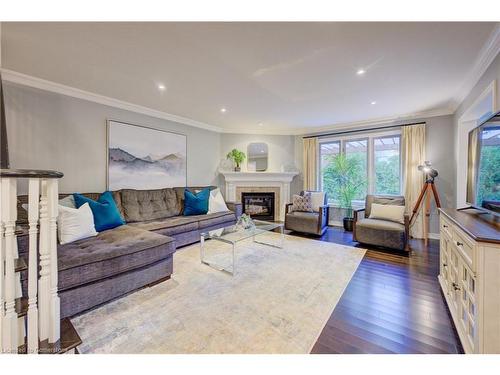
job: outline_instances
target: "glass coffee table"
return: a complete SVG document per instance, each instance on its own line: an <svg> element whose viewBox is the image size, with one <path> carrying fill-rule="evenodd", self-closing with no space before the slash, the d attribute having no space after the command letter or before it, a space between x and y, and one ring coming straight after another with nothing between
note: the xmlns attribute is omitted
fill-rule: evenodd
<svg viewBox="0 0 500 375"><path fill-rule="evenodd" d="M235 273L235 257L236 245L240 242L251 238L253 242L277 248L283 248L284 235L283 228L283 223L277 223L254 220L253 222L256 226L249 228L244 228L240 226L234 225L206 232L201 233L200 244L200 258L202 263L221 271L234 275ZM207 260L205 256L205 241L210 239L231 245L232 249L232 268L230 269L221 266ZM258 239L262 239L261 235L275 230L279 228L279 240L277 244L268 242L261 241Z"/></svg>

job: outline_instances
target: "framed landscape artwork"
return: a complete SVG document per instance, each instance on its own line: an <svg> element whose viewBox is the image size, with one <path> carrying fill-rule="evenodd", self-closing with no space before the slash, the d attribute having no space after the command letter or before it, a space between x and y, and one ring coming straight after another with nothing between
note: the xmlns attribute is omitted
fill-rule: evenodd
<svg viewBox="0 0 500 375"><path fill-rule="evenodd" d="M187 173L186 169L187 147L187 140L185 135L109 120L107 124L107 185L109 190L117 190L126 188L133 189L153 189L182 186L186 186Z"/></svg>

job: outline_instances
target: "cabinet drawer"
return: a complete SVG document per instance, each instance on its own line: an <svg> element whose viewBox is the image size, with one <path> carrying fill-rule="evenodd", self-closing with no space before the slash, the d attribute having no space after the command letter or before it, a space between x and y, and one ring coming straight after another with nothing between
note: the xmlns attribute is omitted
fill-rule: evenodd
<svg viewBox="0 0 500 375"><path fill-rule="evenodd" d="M445 219L443 215L440 215L440 225L441 233L442 233L448 236L448 238L452 239L452 227L450 222L446 219Z"/></svg>
<svg viewBox="0 0 500 375"><path fill-rule="evenodd" d="M453 229L453 245L457 250L462 257L465 262L475 274L476 270L476 260L474 242L462 231L455 226Z"/></svg>

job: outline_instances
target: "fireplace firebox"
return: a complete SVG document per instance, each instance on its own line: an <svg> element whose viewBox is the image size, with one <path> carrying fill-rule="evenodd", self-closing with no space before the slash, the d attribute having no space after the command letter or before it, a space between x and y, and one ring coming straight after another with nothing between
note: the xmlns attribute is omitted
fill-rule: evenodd
<svg viewBox="0 0 500 375"><path fill-rule="evenodd" d="M273 221L275 218L275 192L242 192L241 200L242 204L243 213L244 213L255 219Z"/></svg>

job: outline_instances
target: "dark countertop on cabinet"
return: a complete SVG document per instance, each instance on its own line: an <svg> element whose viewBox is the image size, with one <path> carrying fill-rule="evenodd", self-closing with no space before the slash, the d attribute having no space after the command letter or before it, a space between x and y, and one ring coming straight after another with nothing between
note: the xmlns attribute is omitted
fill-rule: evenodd
<svg viewBox="0 0 500 375"><path fill-rule="evenodd" d="M500 218L494 216L486 212L476 209L459 210L448 208L441 208L438 210L476 241L481 242L500 244Z"/></svg>

